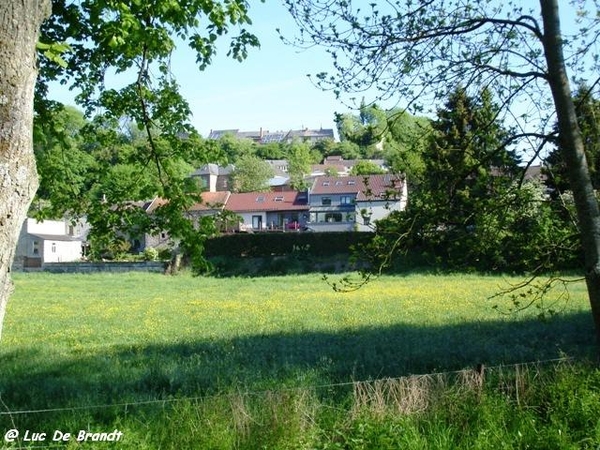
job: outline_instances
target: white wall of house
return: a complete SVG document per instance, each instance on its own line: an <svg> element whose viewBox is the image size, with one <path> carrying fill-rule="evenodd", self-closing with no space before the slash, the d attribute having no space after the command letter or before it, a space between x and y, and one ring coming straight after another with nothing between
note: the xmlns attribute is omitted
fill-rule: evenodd
<svg viewBox="0 0 600 450"><path fill-rule="evenodd" d="M23 223L16 249L14 263L16 267L40 267L40 264L50 262L68 262L77 261L82 258L82 238L67 235L71 232L76 236L87 231L85 224L72 225L66 221L60 221L48 220L40 222L34 219L28 218Z"/></svg>
<svg viewBox="0 0 600 450"><path fill-rule="evenodd" d="M399 201L394 202L386 201L368 202L356 202L356 222L358 231L374 231L375 222L388 216L393 211L398 211L403 210L405 205ZM366 224L362 214L363 209L367 212L368 221Z"/></svg>
<svg viewBox="0 0 600 450"><path fill-rule="evenodd" d="M82 243L79 241L67 241L44 239L43 242L43 247L42 260L44 263L59 262L71 262L80 260L82 256Z"/></svg>

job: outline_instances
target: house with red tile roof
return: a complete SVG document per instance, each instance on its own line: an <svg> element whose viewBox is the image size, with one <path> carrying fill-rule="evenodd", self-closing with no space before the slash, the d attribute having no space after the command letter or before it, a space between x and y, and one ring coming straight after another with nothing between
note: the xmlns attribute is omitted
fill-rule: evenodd
<svg viewBox="0 0 600 450"><path fill-rule="evenodd" d="M315 231L372 231L374 222L389 215L391 211L402 210L406 207L407 195L407 187L404 177L391 174L378 175L337 177L316 177L308 193L309 217L308 228Z"/></svg>
<svg viewBox="0 0 600 450"><path fill-rule="evenodd" d="M194 223L197 226L201 217L208 216L215 216L222 212L226 204L231 193L227 191L221 191L217 192L205 192L201 193L201 202L192 205L187 211L187 215ZM141 251L148 247L159 248L164 248L170 246L170 237L168 233L164 231L160 231L154 234L146 234L132 240L132 250ZM157 197L152 200L143 204L143 208L147 214L152 214L161 206L165 205L167 201Z"/></svg>
<svg viewBox="0 0 600 450"><path fill-rule="evenodd" d="M292 191L284 191L282 192L266 192L232 193L228 199L225 209L239 215L243 221L240 227L240 231L280 231L299 230L304 228L308 217L307 193Z"/></svg>

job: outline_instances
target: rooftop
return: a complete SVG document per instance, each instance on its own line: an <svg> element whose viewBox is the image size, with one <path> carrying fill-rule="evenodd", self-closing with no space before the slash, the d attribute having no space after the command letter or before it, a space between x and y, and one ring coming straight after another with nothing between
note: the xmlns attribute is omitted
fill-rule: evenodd
<svg viewBox="0 0 600 450"><path fill-rule="evenodd" d="M209 139L219 139L228 134L241 139L250 139L258 143L262 144L284 142L290 142L296 138L302 140L317 141L323 139L335 139L334 130L321 128L317 129L313 129L305 128L297 130L290 130L286 131L282 130L274 132L261 128L257 131L242 131L235 129L211 130L208 136Z"/></svg>
<svg viewBox="0 0 600 450"><path fill-rule="evenodd" d="M402 192L404 181L396 175L386 174L382 175L357 176L337 177L326 176L315 178L310 193L315 195L338 194L356 194L356 199L360 201L371 200L386 196L397 197L397 194Z"/></svg>
<svg viewBox="0 0 600 450"><path fill-rule="evenodd" d="M262 192L240 193L232 193L227 202L226 209L235 212L270 211L279 211L308 210L307 198L305 193L294 191L285 191L283 192Z"/></svg>

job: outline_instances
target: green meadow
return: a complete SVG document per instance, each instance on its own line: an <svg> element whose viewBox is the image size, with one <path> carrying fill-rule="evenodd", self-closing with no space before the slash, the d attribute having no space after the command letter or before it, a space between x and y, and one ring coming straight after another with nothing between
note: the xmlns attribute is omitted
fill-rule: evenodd
<svg viewBox="0 0 600 450"><path fill-rule="evenodd" d="M56 275L32 273L14 275L15 291L8 306L0 349L0 431L20 430L15 442L3 442L6 448L262 448L597 448L600 443L600 373L586 362L595 354L593 328L583 281L570 284L568 302L556 291L547 299L559 313L541 319L535 306L517 314L503 314L512 304L506 299L491 298L501 289L521 279L496 276L415 274L381 278L352 293L335 293L317 274L259 278L217 278L133 273ZM119 442L75 441L78 430L124 433ZM486 366L485 381L465 382L480 363ZM23 440L25 431L46 433L45 439L35 442ZM69 441L52 442L52 433L74 433ZM569 404L579 389L577 406Z"/></svg>

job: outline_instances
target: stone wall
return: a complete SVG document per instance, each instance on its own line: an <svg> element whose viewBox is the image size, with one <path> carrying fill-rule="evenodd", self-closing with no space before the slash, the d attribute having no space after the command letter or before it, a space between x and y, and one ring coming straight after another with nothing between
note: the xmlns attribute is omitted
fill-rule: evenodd
<svg viewBox="0 0 600 450"><path fill-rule="evenodd" d="M128 272L132 271L155 272L164 272L166 263L161 261L142 261L138 262L72 262L44 263L41 270L53 273L82 273L105 272Z"/></svg>

